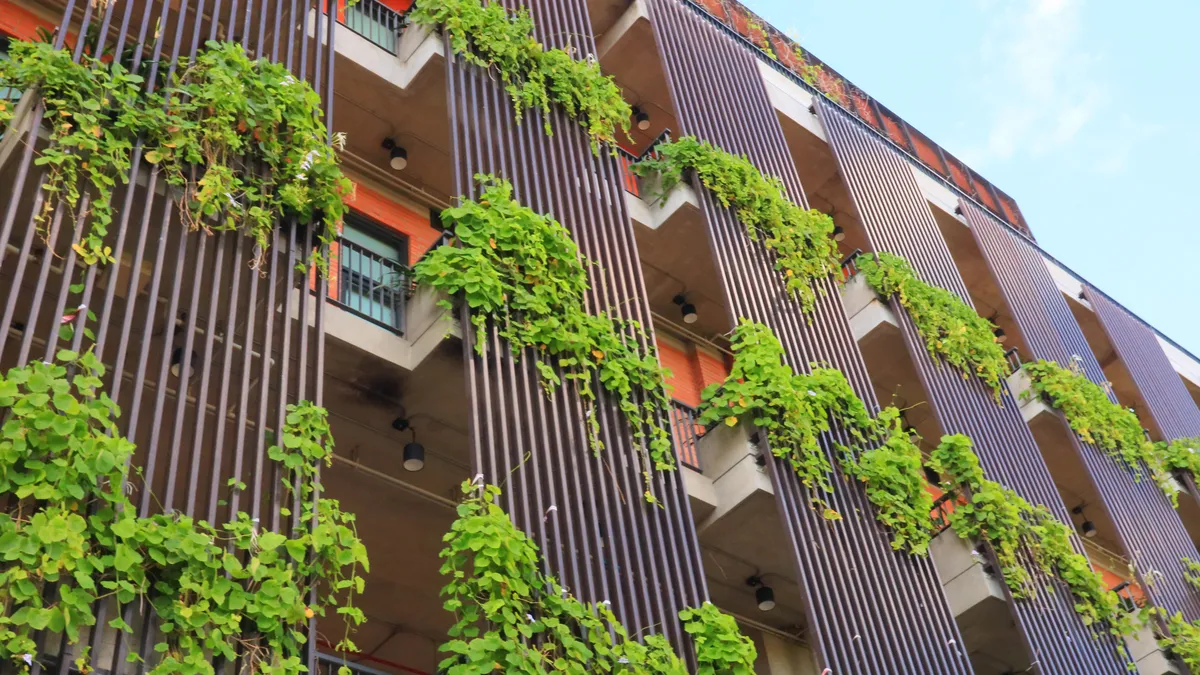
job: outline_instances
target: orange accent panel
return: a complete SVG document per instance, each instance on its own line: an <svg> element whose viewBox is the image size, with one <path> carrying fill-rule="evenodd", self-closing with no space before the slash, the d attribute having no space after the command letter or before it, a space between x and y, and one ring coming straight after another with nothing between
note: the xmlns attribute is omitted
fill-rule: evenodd
<svg viewBox="0 0 1200 675"><path fill-rule="evenodd" d="M1092 568L1102 576L1105 586L1110 589L1130 580L1126 577L1118 574L1095 562L1092 562ZM1136 583L1131 583L1127 591L1134 601L1139 607L1144 605L1146 600L1144 592L1140 585Z"/></svg>
<svg viewBox="0 0 1200 675"><path fill-rule="evenodd" d="M668 343L658 340L657 344L660 362L670 371L670 375L667 379L667 383L671 390L672 397L687 405L694 407L698 405L700 401L698 383L693 365L686 352Z"/></svg>
<svg viewBox="0 0 1200 675"><path fill-rule="evenodd" d="M410 9L413 4L414 0L379 0L380 3L399 13L403 13Z"/></svg>
<svg viewBox="0 0 1200 675"><path fill-rule="evenodd" d="M36 38L38 28L44 28L53 31L58 27L54 24L49 22L8 0L0 0L0 32L14 38L22 40L32 40Z"/></svg>
<svg viewBox="0 0 1200 675"><path fill-rule="evenodd" d="M696 365L701 391L711 384L724 382L729 373L729 368L724 359L720 356L701 349L695 349L693 358Z"/></svg>
<svg viewBox="0 0 1200 675"><path fill-rule="evenodd" d="M429 215L416 212L389 199L384 195L361 184L356 184L354 197L348 202L351 209L407 237L409 242L409 264L415 264L420 256L441 236L441 232L431 226Z"/></svg>

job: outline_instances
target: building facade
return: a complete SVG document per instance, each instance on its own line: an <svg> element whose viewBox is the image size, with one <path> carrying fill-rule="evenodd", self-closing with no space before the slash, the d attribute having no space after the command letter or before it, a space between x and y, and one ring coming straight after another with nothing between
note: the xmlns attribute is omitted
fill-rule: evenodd
<svg viewBox="0 0 1200 675"><path fill-rule="evenodd" d="M127 148L105 191L92 182L68 198L53 156L68 132L40 90L1 85L0 212L0 363L4 370L90 349L107 368L103 386L122 411L116 429L138 446L132 460L144 482L130 494L139 516L168 513L220 524L245 513L264 529L282 532L297 522L269 453L297 401L325 407L336 446L320 488L353 514L371 558L355 652L338 652L339 617L311 618L308 663L330 673L344 661L361 674L436 673L454 616L443 610L440 550L466 481L501 485L500 505L541 551L544 568L583 601L607 603L632 636L663 635L693 669L696 654L678 612L710 601L733 617L758 650L754 672L777 675L1189 673L1177 623L1200 621L1195 561L1200 560L1200 492L1190 471L1169 464L1175 496L1085 432L1046 396L1030 395L1030 364L1053 362L1101 387L1106 401L1136 414L1150 448L1176 447L1200 436L1200 361L1043 251L1012 198L734 0L515 0L502 5L527 12L535 46L598 66L630 107L629 133L598 143L588 121L558 103L523 110L501 66L482 67L441 27L412 20L411 0L0 0L0 45L43 40L89 68L124 67L143 96L185 78L204 55L231 43L309 83L351 189L336 233L318 224L332 209L282 209L257 239L219 226L226 204L188 216L203 199L203 161L175 180L145 133ZM836 368L871 416L892 405L926 458L946 435L969 436L985 475L1070 528L1069 543L1129 611L1162 610L1122 636L1090 622L1058 569L1045 569L1026 543L1016 561L1033 592L1021 592L988 537L965 539L947 527L954 511L972 502L968 489L945 491L945 475L922 475L934 498L927 554L897 549L867 480L854 477L838 455L853 433L835 423L819 435L835 489L820 496L750 424L702 424L707 388L725 383L738 358L730 336L742 320L769 328L795 373ZM483 174L508 181L515 201L562 224L587 264L584 310L620 326L623 346L668 368L669 406L635 386L624 399L601 385L600 374L571 380L571 364L545 363L536 346L511 344L503 336L514 320L414 282L412 269L435 250L465 245L441 216L484 195ZM829 216L841 270L811 280L811 308L790 288L776 249L693 170L677 186L631 168L681 138L694 138L751 163L794 206ZM902 298L877 295L859 268L878 254L903 256L917 278L987 322L1008 363L999 383L960 373L930 347L920 319ZM151 611L123 610L129 636L104 630L113 613L99 600L97 626L77 641L41 629L30 672L144 672L125 658L162 629ZM667 431L676 469L649 467L647 427ZM255 199L249 190L221 194L239 211ZM472 11L489 2L417 2ZM650 410L642 428L629 422L629 409ZM314 251L329 260L324 274L308 263ZM235 670L241 660L212 657L219 669ZM100 151L84 144L67 149L75 158ZM546 369L565 383L545 387ZM74 664L87 647L90 666Z"/></svg>

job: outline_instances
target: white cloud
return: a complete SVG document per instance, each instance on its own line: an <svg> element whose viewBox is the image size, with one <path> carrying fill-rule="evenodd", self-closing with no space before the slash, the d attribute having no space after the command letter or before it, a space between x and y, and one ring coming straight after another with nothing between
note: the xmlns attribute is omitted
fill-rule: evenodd
<svg viewBox="0 0 1200 675"><path fill-rule="evenodd" d="M978 83L979 95L989 102L990 117L984 143L964 153L969 162L983 167L991 161L1009 159L1021 152L1036 156L1061 149L1076 139L1109 98L1097 57L1086 49L1081 36L1085 0L1011 0L1007 2L983 2L980 7L990 19L981 44Z"/></svg>

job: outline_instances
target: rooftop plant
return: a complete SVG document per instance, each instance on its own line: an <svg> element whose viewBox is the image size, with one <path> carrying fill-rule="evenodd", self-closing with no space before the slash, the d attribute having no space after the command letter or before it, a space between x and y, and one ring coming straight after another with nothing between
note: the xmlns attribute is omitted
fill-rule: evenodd
<svg viewBox="0 0 1200 675"><path fill-rule="evenodd" d="M477 176L482 186L482 196L441 212L443 222L454 234L459 246L439 247L427 254L414 268L415 281L462 299L470 309L477 353L485 354L489 319L518 359L529 349L538 357L534 360L546 392L552 392L566 380L572 382L588 405L589 436L595 451L602 449L596 417L590 408L595 402L594 380L616 400L636 439L644 444L648 462L643 466L648 500L655 500L649 490L651 470L672 470L676 466L668 432L659 421L670 402L663 384L668 373L659 364L653 346L638 321L624 319L610 313L590 314L586 301L589 285L586 266L592 263L583 258L568 230L550 216L539 214L514 200L510 183L491 176Z"/></svg>
<svg viewBox="0 0 1200 675"><path fill-rule="evenodd" d="M762 173L745 155L733 155L710 143L691 137L684 138L658 145L654 153L633 166L633 170L641 177L656 174L661 177L661 197L682 180L686 171L694 171L703 185L727 208L732 207L751 240L763 242L775 255L775 268L783 275L786 289L800 301L805 311L812 311L817 293L812 282L840 272L839 252L832 236L835 225L829 216L813 209L804 209L790 201L781 179Z"/></svg>
<svg viewBox="0 0 1200 675"><path fill-rule="evenodd" d="M636 675L687 675L688 670L663 636L651 634L639 641L631 636L612 611L610 601L584 602L576 598L553 577L544 574L539 549L497 504L500 488L483 484L479 477L463 486L464 499L457 509L458 516L444 540L442 575L448 580L442 591L445 609L455 615L448 642L439 649L447 654L438 669L448 675L472 675L491 672L542 674L630 673ZM708 602L700 607L685 609L678 614L694 644L700 675L752 675L756 652L752 642L739 632L735 621Z"/></svg>
<svg viewBox="0 0 1200 675"><path fill-rule="evenodd" d="M750 423L766 434L770 449L774 456L787 461L810 493L812 504L823 509L826 519L841 519L821 495L833 493L831 453L822 445L822 437L835 428L846 432L849 444L830 443L845 473L865 483L868 496L878 510L878 516L893 532L892 547L924 554L931 534L932 499L924 489L921 454L911 435L901 428L899 411L891 407L875 418L838 369L816 368L810 373L796 373L784 361L783 347L768 326L743 319L732 335L731 345L735 356L731 372L723 383L711 385L702 394L704 403L697 422L705 425Z"/></svg>
<svg viewBox="0 0 1200 675"><path fill-rule="evenodd" d="M353 188L340 169L321 116L321 99L306 82L296 80L284 66L262 59L253 61L237 43L209 42L193 61L181 58L171 81L148 82L120 59L100 59L84 54L76 64L70 52L46 43L14 42L10 45L11 60L0 61L0 85L38 92L45 107L44 125L51 137L35 163L46 168L46 200L36 220L44 230L58 207L75 212L84 193L90 193L90 204L75 226L85 227L74 250L88 265L113 261L106 237L114 216L113 195L118 186L128 184L134 149L140 146L145 161L156 166L169 184L184 191L178 202L183 220L193 228L242 231L259 245L256 262L263 260L274 224L289 216L302 223L321 223L320 238L332 236L345 211L344 199ZM12 120L11 108L0 109L0 133ZM315 256L313 262L324 270L324 261Z"/></svg>
<svg viewBox="0 0 1200 675"><path fill-rule="evenodd" d="M268 455L281 468L281 490L301 505L290 534L267 531L246 513L236 513L229 522L212 524L177 512L140 516L126 494L134 445L119 435L115 421L120 409L100 388L105 369L93 354L61 351L55 364L35 363L11 370L0 379L0 405L6 413L0 436L0 495L10 506L0 517L0 595L5 611L0 614L0 657L25 672L40 657L37 633L46 630L62 634L75 645L96 621L95 606L105 598L117 604L107 627L132 635L135 629L126 622L132 611L152 608L159 621L152 654L132 654L131 661L148 660L152 674L213 674L212 658L242 659L249 671L280 675L304 672L308 620L331 609L347 623L347 636L340 646L352 650L348 630L364 620L352 599L364 589L360 571L368 568L367 554L355 531L353 515L342 512L335 500L317 498L317 465L330 462L332 444L324 410L306 402L289 407L280 445L271 447ZM91 664L79 663L76 667L88 673Z"/></svg>
<svg viewBox="0 0 1200 675"><path fill-rule="evenodd" d="M895 296L908 313L923 339L931 356L939 357L964 374L978 377L991 388L997 401L1001 398L1004 380L1009 370L1003 349L994 335L995 326L981 316L957 295L947 290L927 283L918 278L910 263L901 256L882 252L872 256L864 256L858 263L865 280L876 292L885 297Z"/></svg>
<svg viewBox="0 0 1200 675"><path fill-rule="evenodd" d="M602 143L615 143L619 132L627 133L632 112L612 78L603 74L595 58L570 47L566 49L548 49L535 37L533 21L524 7L511 14L502 3L491 0L417 0L409 17L413 22L440 27L449 38L452 49L465 60L495 73L510 96L518 121L526 110L538 110L546 115L544 122L546 133L551 133L550 114L552 104L557 104L580 123L590 136L595 147Z"/></svg>

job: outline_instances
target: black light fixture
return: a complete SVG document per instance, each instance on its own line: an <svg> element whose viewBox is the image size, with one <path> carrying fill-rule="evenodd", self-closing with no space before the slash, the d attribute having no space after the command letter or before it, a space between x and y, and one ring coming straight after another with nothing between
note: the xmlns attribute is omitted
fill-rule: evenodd
<svg viewBox="0 0 1200 675"><path fill-rule="evenodd" d="M832 235L834 240L837 242L840 242L844 240L846 236L845 230L839 225L835 225Z"/></svg>
<svg viewBox="0 0 1200 675"><path fill-rule="evenodd" d="M633 118L638 129L644 131L650 130L650 116L643 109L635 106L632 110Z"/></svg>
<svg viewBox="0 0 1200 675"><path fill-rule="evenodd" d="M403 170L407 167L408 161L408 155L406 149L397 144L394 138L388 136L382 143L382 147L389 152L389 163L392 169L399 171Z"/></svg>
<svg viewBox="0 0 1200 675"><path fill-rule="evenodd" d="M412 432L412 440L403 447L403 461L402 465L405 470L412 472L420 471L424 467L425 459L425 450L423 446L416 441L416 432L407 419L401 418L397 418L392 422L392 427L398 431L405 431L407 430Z"/></svg>
<svg viewBox="0 0 1200 675"><path fill-rule="evenodd" d="M1080 504L1072 509L1072 513L1084 518L1083 522L1079 525L1079 533L1086 538L1095 538L1098 533L1095 524L1084 516L1085 504Z"/></svg>
<svg viewBox="0 0 1200 675"><path fill-rule="evenodd" d="M760 576L756 575L747 579L746 584L756 589L755 594L758 607L760 611L771 611L776 605L773 589L764 584Z"/></svg>
<svg viewBox="0 0 1200 675"><path fill-rule="evenodd" d="M698 315L695 306L687 300L685 295L681 293L674 297L673 302L680 307L682 318L685 324L694 324L698 319Z"/></svg>
<svg viewBox="0 0 1200 675"><path fill-rule="evenodd" d="M170 372L174 377L179 378L183 370L183 347L177 347L172 353L170 364ZM191 351L188 361L187 372L182 376L186 379L189 379L196 368L198 359L197 355L195 351Z"/></svg>

